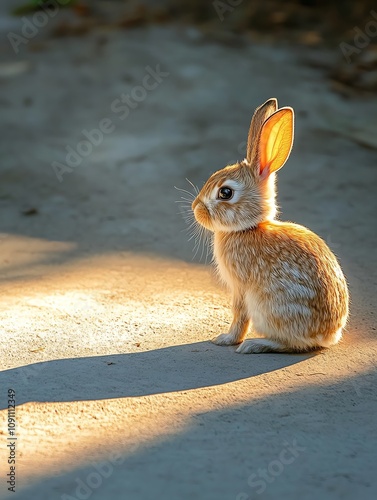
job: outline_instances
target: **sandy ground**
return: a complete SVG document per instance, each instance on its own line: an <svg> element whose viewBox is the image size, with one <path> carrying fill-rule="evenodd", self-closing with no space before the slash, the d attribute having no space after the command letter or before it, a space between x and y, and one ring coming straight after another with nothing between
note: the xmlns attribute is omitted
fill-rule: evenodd
<svg viewBox="0 0 377 500"><path fill-rule="evenodd" d="M376 464L376 260L376 101L367 98L346 100L331 91L325 70L314 66L331 64L340 53L245 43L219 44L191 28L149 27L125 32L97 31L80 38L55 39L45 44L43 30L15 56L4 35L16 21L3 17L0 73L1 139L0 208L1 254L0 490L2 498L64 500L75 498L188 499L374 499L377 493ZM237 355L234 348L214 347L208 339L228 329L231 318L228 293L219 286L200 253L192 260L193 242L189 240L175 201L181 196L173 187L189 188L186 177L200 186L212 171L241 157L251 114L255 107L272 95L296 109L296 142L291 158L279 175L280 217L307 225L324 237L340 258L350 285L353 315L341 345L314 355ZM77 148L85 130L92 131L107 117L113 129L60 183L51 165L53 161L65 163L66 145ZM16 392L16 494L7 491L8 456L7 395L10 388ZM112 110L114 100L128 93L144 97L127 113ZM164 73L155 88L144 92L134 90L157 64Z"/></svg>

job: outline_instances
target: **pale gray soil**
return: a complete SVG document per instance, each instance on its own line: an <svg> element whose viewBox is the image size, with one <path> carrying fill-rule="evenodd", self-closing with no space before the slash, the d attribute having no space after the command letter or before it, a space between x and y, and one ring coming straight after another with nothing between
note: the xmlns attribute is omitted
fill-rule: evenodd
<svg viewBox="0 0 377 500"><path fill-rule="evenodd" d="M332 64L341 53L243 42L220 43L202 35L194 28L148 27L127 31L95 31L83 37L45 40L49 26L16 55L11 53L5 33L20 26L3 15L0 60L1 152L0 191L1 270L0 479L2 498L50 500L71 498L184 499L244 500L250 498L299 500L376 499L376 353L376 171L377 100L361 98L346 100L332 92L325 70L313 66ZM199 185L216 169L241 157L251 114L255 107L272 95L296 110L296 141L291 158L279 175L280 217L307 225L325 238L339 257L350 284L352 316L342 344L316 355L237 355L234 348L215 347L208 339L226 330L231 319L228 293L220 287L199 253L192 261L192 248L175 201L181 196L174 186L190 189L185 177ZM65 162L67 144L75 149L83 138L82 130L97 128L103 118L110 118L114 128L81 164L59 182L50 163ZM141 84L149 66L169 73L123 120L110 109L113 101ZM17 414L17 446L16 495L7 491L7 389L16 390ZM109 459L118 452L122 463L106 467L101 480L94 466ZM292 454L283 452L293 445L300 448ZM22 213L32 208L38 212L32 216Z"/></svg>

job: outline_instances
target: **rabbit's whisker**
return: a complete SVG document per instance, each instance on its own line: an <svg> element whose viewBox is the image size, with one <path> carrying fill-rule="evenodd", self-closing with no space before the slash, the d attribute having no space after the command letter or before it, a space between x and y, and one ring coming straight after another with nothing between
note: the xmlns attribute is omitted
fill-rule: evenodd
<svg viewBox="0 0 377 500"><path fill-rule="evenodd" d="M197 196L199 193L199 188L195 185L187 178L186 179L186 180L193 188Z"/></svg>
<svg viewBox="0 0 377 500"><path fill-rule="evenodd" d="M176 187L175 185L174 187L175 189L184 193L192 197L192 199L195 199L196 196L192 193L184 189Z"/></svg>

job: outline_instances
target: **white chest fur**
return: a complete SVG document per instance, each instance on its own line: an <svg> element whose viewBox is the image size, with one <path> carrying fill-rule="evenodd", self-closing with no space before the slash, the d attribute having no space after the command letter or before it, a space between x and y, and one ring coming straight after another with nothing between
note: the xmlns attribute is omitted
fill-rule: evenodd
<svg viewBox="0 0 377 500"><path fill-rule="evenodd" d="M214 255L217 271L220 278L231 290L233 287L233 281L231 273L229 269L229 265L227 263L227 258L224 247L222 239L219 235L215 234L214 243Z"/></svg>

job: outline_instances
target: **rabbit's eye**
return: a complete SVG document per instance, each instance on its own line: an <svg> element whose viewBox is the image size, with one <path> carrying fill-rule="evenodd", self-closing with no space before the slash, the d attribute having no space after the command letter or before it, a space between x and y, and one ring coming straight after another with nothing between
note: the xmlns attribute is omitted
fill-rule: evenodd
<svg viewBox="0 0 377 500"><path fill-rule="evenodd" d="M234 192L231 188L227 187L221 187L218 191L218 199L224 200L228 200L232 198L234 193Z"/></svg>

